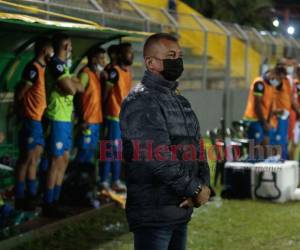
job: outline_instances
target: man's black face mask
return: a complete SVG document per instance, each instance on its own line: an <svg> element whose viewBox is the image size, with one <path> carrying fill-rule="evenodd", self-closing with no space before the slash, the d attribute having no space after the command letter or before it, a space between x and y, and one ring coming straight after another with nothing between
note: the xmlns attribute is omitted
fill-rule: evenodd
<svg viewBox="0 0 300 250"><path fill-rule="evenodd" d="M175 59L163 59L163 64L164 70L160 72L161 74L166 80L173 81L177 80L181 75L184 70L183 64L183 60L182 58L179 58Z"/></svg>

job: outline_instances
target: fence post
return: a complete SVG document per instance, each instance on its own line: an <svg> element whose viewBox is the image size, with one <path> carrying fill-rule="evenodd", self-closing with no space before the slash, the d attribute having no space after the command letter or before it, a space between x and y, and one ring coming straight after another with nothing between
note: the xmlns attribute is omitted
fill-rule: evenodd
<svg viewBox="0 0 300 250"><path fill-rule="evenodd" d="M130 6L137 12L139 16L143 18L145 22L144 31L149 32L150 32L150 20L149 18L143 10L134 2L129 0L130 1L127 1Z"/></svg>
<svg viewBox="0 0 300 250"><path fill-rule="evenodd" d="M176 30L177 35L179 32L179 25L177 21L175 19L166 9L162 8L160 8L161 12L169 19L170 23L172 23L174 26Z"/></svg>
<svg viewBox="0 0 300 250"><path fill-rule="evenodd" d="M245 41L245 47L244 60L244 64L245 76L246 86L248 86L250 85L249 62L248 64L249 59L248 54L249 53L250 41L248 36L244 30L237 24L233 24L242 36Z"/></svg>
<svg viewBox="0 0 300 250"><path fill-rule="evenodd" d="M223 97L224 95L223 102L223 114L226 128L230 126L230 122L231 120L229 106L230 108L230 92L231 72L231 33L220 21L216 20L213 21L223 30L226 35L226 56L225 75L225 79L224 90Z"/></svg>
<svg viewBox="0 0 300 250"><path fill-rule="evenodd" d="M207 80L208 62L208 30L206 26L201 22L199 17L193 13L192 15L195 20L198 24L204 33L204 43L203 60L203 70L202 83L202 87L203 89L207 89Z"/></svg>
<svg viewBox="0 0 300 250"><path fill-rule="evenodd" d="M266 44L265 40L259 33L255 28L251 28L251 30L255 33L258 38L263 44L264 48L263 46L263 53L261 55L261 66L263 62L266 56L266 55L263 54L266 52L266 48L267 49L265 44Z"/></svg>

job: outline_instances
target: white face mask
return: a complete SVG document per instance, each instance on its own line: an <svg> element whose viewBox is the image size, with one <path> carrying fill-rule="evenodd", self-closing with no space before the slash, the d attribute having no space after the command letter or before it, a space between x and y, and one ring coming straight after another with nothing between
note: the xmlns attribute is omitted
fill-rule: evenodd
<svg viewBox="0 0 300 250"><path fill-rule="evenodd" d="M66 61L67 67L70 68L72 67L72 59L70 58L69 57Z"/></svg>
<svg viewBox="0 0 300 250"><path fill-rule="evenodd" d="M104 68L99 64L96 65L98 66L96 66L98 70L98 71L102 72Z"/></svg>
<svg viewBox="0 0 300 250"><path fill-rule="evenodd" d="M294 73L294 67L293 66L289 66L286 68L287 70L288 75L293 75Z"/></svg>
<svg viewBox="0 0 300 250"><path fill-rule="evenodd" d="M68 49L67 54L67 59L71 59L72 57L72 50Z"/></svg>
<svg viewBox="0 0 300 250"><path fill-rule="evenodd" d="M51 58L54 56L54 52L53 51L50 55L50 59Z"/></svg>
<svg viewBox="0 0 300 250"><path fill-rule="evenodd" d="M280 82L276 79L272 79L268 81L270 82L270 84L275 87L279 86Z"/></svg>

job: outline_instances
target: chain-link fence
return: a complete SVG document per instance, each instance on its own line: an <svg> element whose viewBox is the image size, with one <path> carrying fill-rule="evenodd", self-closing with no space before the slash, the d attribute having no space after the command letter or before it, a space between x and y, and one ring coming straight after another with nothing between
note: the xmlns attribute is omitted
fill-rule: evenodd
<svg viewBox="0 0 300 250"><path fill-rule="evenodd" d="M238 88L247 88L254 77L260 74L263 68L271 67L282 57L287 56L300 59L300 42L294 38L266 31L259 31L252 27L244 27L236 24L207 19L196 12L190 13L170 12L165 8L161 8L130 0L29 0L12 0L8 2L25 5L31 9L27 9L1 4L1 10L17 13L28 14L46 19L64 21L78 21L87 20L96 22L104 26L128 30L152 32L167 32L172 33L178 37L183 49L185 68L185 72L181 79L183 89L215 89ZM142 55L141 57L143 39L132 39L136 55L134 67L135 82L139 81L143 71ZM68 16L79 18L81 20L71 19ZM62 14L59 16L53 15L52 12Z"/></svg>

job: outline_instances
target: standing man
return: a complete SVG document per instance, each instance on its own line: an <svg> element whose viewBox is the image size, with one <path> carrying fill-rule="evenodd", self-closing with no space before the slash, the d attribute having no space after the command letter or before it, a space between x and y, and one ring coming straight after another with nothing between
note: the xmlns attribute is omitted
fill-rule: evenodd
<svg viewBox="0 0 300 250"><path fill-rule="evenodd" d="M46 115L49 120L50 131L49 142L49 163L50 163L47 175L46 188L44 198L43 215L51 217L63 217L64 215L55 202L59 200L61 187L66 169L68 165L69 152L72 144L72 123L73 101L73 96L78 92L83 92L84 88L79 80L71 75L67 62L71 60L72 45L71 40L66 34L56 34L53 38L54 55L47 68L46 75L46 86L48 107L47 108Z"/></svg>
<svg viewBox="0 0 300 250"><path fill-rule="evenodd" d="M254 140L256 144L261 144L268 145L270 137L274 130L272 127L270 120L271 118L273 105L275 98L275 87L278 87L285 78L286 80L286 71L284 67L276 67L268 71L261 77L257 77L253 82L250 88L246 109L244 115L244 120L249 123L248 138Z"/></svg>
<svg viewBox="0 0 300 250"><path fill-rule="evenodd" d="M41 122L46 106L45 79L45 69L46 65L50 60L53 54L52 42L47 38L41 38L36 41L34 47L35 55L34 59L27 64L23 72L21 88L16 93L16 101L21 114L21 121L22 127L20 133L20 155L17 164L16 171L15 200L15 208L22 210L34 210L37 188L36 177L37 163L42 153L44 146L44 135ZM27 196L25 196L25 187L26 191Z"/></svg>
<svg viewBox="0 0 300 250"><path fill-rule="evenodd" d="M289 117L292 110L292 88L289 81L286 76L275 89L275 94L274 99L275 97L274 104L272 113L276 116L272 118L275 119L276 129L275 133L273 137L270 142L271 145L280 145L282 150L282 159L287 160L288 156L288 141L289 121ZM276 67L281 67L284 72L284 67L280 65Z"/></svg>
<svg viewBox="0 0 300 250"><path fill-rule="evenodd" d="M118 60L119 45L115 44L113 44L109 46L107 50L108 58L109 56L110 61L105 67L106 70L108 70L117 64Z"/></svg>
<svg viewBox="0 0 300 250"><path fill-rule="evenodd" d="M79 74L79 78L84 88L84 92L80 96L80 125L81 129L78 144L78 152L76 157L76 161L80 163L92 163L93 158L98 145L99 145L99 137L100 127L103 122L102 105L101 77L102 71L105 65L105 50L97 47L91 50L87 55L88 59L88 64L81 70Z"/></svg>
<svg viewBox="0 0 300 250"><path fill-rule="evenodd" d="M295 125L293 129L290 133L291 146L290 151L290 159L293 160L298 160L297 153L296 155L297 149L297 147L299 143L300 135L300 68L298 65L295 70L295 76L293 88L293 112L291 113L294 117L293 118L295 122Z"/></svg>
<svg viewBox="0 0 300 250"><path fill-rule="evenodd" d="M131 66L133 62L133 51L130 43L123 43L118 46L118 59L117 64L109 69L107 73L108 77L106 84L104 97L106 97L105 104L105 112L106 136L112 146L112 152L106 156L110 159L107 159L101 169L101 188L108 189L109 187L109 181L108 181L112 164L112 189L117 192L122 192L126 191L126 187L120 182L121 162L118 158L121 147L120 142L121 138L121 134L119 122L119 116L121 104L126 96L127 96L132 85L132 77Z"/></svg>
<svg viewBox="0 0 300 250"><path fill-rule="evenodd" d="M146 41L144 47L144 61L147 69L141 82L129 95L122 104L120 119L123 144L123 150L126 167L127 194L126 209L127 218L130 229L134 234L134 250L186 250L187 232L187 224L191 217L194 205L198 207L207 202L210 194L208 186L210 182L209 169L206 161L199 162L199 158L185 159L186 148L192 147L199 152L200 129L198 121L188 101L177 92L178 80L183 71L182 51L176 38L167 33L159 33L150 36ZM137 142L140 147L139 153L135 151Z"/></svg>

